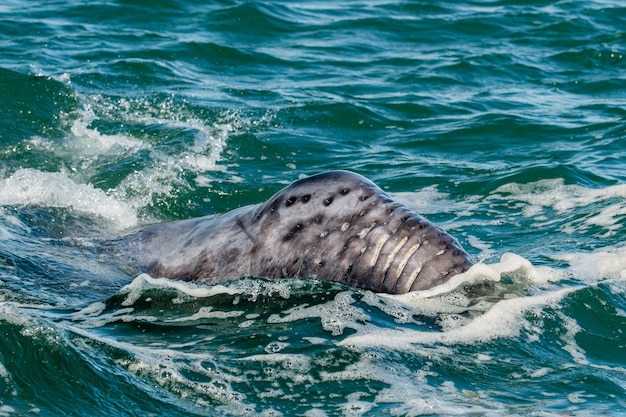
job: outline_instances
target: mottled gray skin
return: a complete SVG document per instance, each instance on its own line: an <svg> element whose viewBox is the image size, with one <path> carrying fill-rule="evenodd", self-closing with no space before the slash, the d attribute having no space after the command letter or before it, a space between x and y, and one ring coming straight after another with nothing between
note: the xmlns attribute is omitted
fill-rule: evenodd
<svg viewBox="0 0 626 417"><path fill-rule="evenodd" d="M245 276L257 276L271 278L316 278L374 291L395 294L431 288L468 269L474 262L453 237L406 207L394 201L372 182L360 175L345 171L331 171L296 181L262 204L241 208L221 216L212 216L147 227L135 236L144 265L152 276L214 283Z"/></svg>

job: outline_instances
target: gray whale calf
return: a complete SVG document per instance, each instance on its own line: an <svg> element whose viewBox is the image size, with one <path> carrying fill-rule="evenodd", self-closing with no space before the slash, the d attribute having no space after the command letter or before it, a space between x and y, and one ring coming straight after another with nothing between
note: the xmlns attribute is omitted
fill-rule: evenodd
<svg viewBox="0 0 626 417"><path fill-rule="evenodd" d="M131 236L141 264L152 276L214 283L246 276L273 278L315 278L378 292L397 294L431 288L470 268L474 262L452 236L392 198L367 178L349 171L331 171L298 180L277 193L265 203L240 208L226 214L147 226Z"/></svg>

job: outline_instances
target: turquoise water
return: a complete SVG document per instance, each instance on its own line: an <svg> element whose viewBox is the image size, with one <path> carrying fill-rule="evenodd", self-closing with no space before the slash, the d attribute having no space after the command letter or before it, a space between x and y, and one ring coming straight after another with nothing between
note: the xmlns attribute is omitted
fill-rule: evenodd
<svg viewBox="0 0 626 417"><path fill-rule="evenodd" d="M14 1L0 4L0 366L0 416L132 416L136 415L279 416L557 416L626 415L626 23L626 7L619 1L306 2L172 1ZM218 213L262 201L297 178L330 169L350 169L369 177L393 196L455 235L480 265L451 284L429 292L390 297L311 280L273 282L252 277L215 286L132 275L94 250L98 238L113 238L132 226Z"/></svg>

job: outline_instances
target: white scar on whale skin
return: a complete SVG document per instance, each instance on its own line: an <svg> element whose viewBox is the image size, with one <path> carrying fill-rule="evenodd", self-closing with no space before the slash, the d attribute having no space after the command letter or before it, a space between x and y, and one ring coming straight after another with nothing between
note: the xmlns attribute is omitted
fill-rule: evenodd
<svg viewBox="0 0 626 417"><path fill-rule="evenodd" d="M470 268L474 262L454 238L424 218L397 202L365 177L348 171L330 171L296 181L277 193L265 203L244 207L222 215L205 217L164 224L150 225L124 238L129 243L143 268L153 276L213 283L249 276L273 278L314 278L379 292L395 294L431 288Z"/></svg>

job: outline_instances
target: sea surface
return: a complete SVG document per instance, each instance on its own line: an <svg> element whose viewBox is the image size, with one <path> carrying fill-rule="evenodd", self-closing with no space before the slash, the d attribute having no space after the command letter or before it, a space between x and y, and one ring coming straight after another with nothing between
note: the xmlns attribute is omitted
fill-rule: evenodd
<svg viewBox="0 0 626 417"><path fill-rule="evenodd" d="M615 0L338 1L62 0L5 0L0 7L0 416L575 416L626 415L626 3ZM479 264L447 286L401 296L386 296L313 279L270 281L253 276L216 285L175 281L127 272L95 249L100 241L115 238L133 227L218 213L265 200L295 179L332 169L352 170L370 178L389 194L453 234Z"/></svg>

